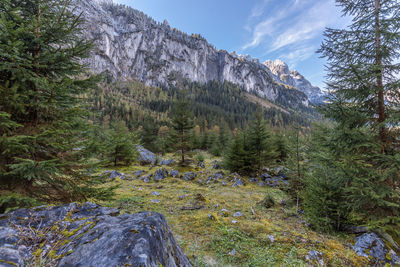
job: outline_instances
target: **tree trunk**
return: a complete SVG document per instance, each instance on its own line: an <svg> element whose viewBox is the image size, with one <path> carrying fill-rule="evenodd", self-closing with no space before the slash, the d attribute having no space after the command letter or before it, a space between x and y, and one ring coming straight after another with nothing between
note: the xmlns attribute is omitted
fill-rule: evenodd
<svg viewBox="0 0 400 267"><path fill-rule="evenodd" d="M40 29L41 15L41 11L40 0L37 0L37 12L36 10L37 22L38 24L35 30L35 33L37 40L40 36ZM39 75L39 60L38 58L41 50L40 43L38 43L38 44L35 48L34 56L35 60L34 65L34 70L36 75ZM35 106L33 112L33 120L37 125L39 121L39 112L38 107L39 103L38 96L36 95L34 97ZM35 84L33 89L35 93L35 94L39 94Z"/></svg>
<svg viewBox="0 0 400 267"><path fill-rule="evenodd" d="M375 0L375 33L376 41L375 39L376 59L376 66L377 68L376 73L377 83L378 105L378 123L380 124L380 128L379 132L380 140L382 143L382 153L385 153L386 147L387 138L385 122L386 118L385 111L384 95L383 80L383 72L382 74L383 69L382 58L381 47L380 24L380 20L379 16L380 12L380 0Z"/></svg>

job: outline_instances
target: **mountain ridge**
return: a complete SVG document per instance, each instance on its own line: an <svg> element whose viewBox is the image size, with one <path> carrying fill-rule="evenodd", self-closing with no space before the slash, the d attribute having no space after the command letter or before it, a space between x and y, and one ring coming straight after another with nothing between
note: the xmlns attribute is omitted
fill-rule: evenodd
<svg viewBox="0 0 400 267"><path fill-rule="evenodd" d="M95 40L95 47L90 58L85 62L93 72L98 73L106 71L116 78L126 79L136 79L150 86L176 86L180 81L187 80L194 82L206 83L213 80L221 82L227 81L235 84L249 92L253 92L272 101L287 98L294 107L298 105L308 106L309 100L313 99L312 95L307 95L308 91L302 92L303 88L297 88L291 84L282 83L265 64L246 56L237 55L233 52L229 53L225 50L218 50L198 33L189 35L169 25L166 21L160 23L138 10L109 1L87 0L75 0L77 13L81 13L85 21L84 30L87 37Z"/></svg>

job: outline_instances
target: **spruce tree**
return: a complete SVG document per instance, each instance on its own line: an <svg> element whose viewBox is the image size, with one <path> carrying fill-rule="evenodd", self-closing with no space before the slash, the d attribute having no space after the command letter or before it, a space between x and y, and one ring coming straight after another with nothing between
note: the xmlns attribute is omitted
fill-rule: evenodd
<svg viewBox="0 0 400 267"><path fill-rule="evenodd" d="M324 114L335 121L333 128L329 130L330 142L320 144L327 155L317 156L321 166L337 168L335 173L345 173L334 177L342 177L341 188L337 188L340 197L345 199L344 204L351 212L353 223L365 224L373 228L380 227L390 231L399 231L400 219L400 192L396 189L400 186L399 135L397 128L400 123L399 103L400 99L400 82L398 78L400 66L397 62L400 54L400 3L395 0L337 0L338 5L342 7L343 13L353 17L351 25L345 29L326 29L325 38L319 51L328 61L328 85L330 92L328 104L321 109ZM324 161L322 157L330 157L330 162Z"/></svg>
<svg viewBox="0 0 400 267"><path fill-rule="evenodd" d="M263 166L268 161L270 161L276 157L275 152L273 147L271 143L271 135L267 130L265 122L263 118L263 114L261 108L259 107L258 111L254 114L254 118L250 126L248 139L249 147L248 152L251 156L251 162L254 167L255 171L259 172Z"/></svg>
<svg viewBox="0 0 400 267"><path fill-rule="evenodd" d="M89 191L94 192L87 186L89 182L85 169L86 165L83 155L86 147L87 119L86 113L82 107L82 97L88 88L95 85L93 78L85 78L85 68L79 62L88 56L92 45L82 37L82 20L73 13L73 7L69 5L70 1L40 0L1 0L0 5L0 155L0 181L12 188L19 187L38 197L65 200L84 198Z"/></svg>
<svg viewBox="0 0 400 267"><path fill-rule="evenodd" d="M136 146L138 143L138 136L134 132L130 132L122 121L117 121L112 124L112 128L108 130L107 136L107 140L106 153L108 156L110 161L116 166L120 163L128 165L135 160L137 155Z"/></svg>
<svg viewBox="0 0 400 267"><path fill-rule="evenodd" d="M191 148L190 141L191 133L194 126L191 113L188 106L188 102L187 102L181 97L175 104L172 121L172 126L171 137L174 145L176 149L180 151L181 157L181 163L184 164L185 162L185 153Z"/></svg>
<svg viewBox="0 0 400 267"><path fill-rule="evenodd" d="M244 145L243 134L241 133L236 133L230 143L223 158L223 162L225 167L232 172L242 172L245 166L245 157L246 153L244 150Z"/></svg>

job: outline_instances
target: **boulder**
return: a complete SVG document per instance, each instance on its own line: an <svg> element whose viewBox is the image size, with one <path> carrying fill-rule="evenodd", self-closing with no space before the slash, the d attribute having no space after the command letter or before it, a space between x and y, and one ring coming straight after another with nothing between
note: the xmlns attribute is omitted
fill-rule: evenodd
<svg viewBox="0 0 400 267"><path fill-rule="evenodd" d="M268 186L274 187L284 185L289 185L289 182L286 180L280 177L272 177L274 178L269 178L265 179L265 184Z"/></svg>
<svg viewBox="0 0 400 267"><path fill-rule="evenodd" d="M197 167L204 168L205 168L205 166L204 162L198 162Z"/></svg>
<svg viewBox="0 0 400 267"><path fill-rule="evenodd" d="M219 163L217 162L215 162L212 167L212 169L220 169L221 167Z"/></svg>
<svg viewBox="0 0 400 267"><path fill-rule="evenodd" d="M139 155L138 158L138 162L143 165L151 164L153 165L155 164L157 160L157 156L153 153L142 146L141 145L137 145L137 150Z"/></svg>
<svg viewBox="0 0 400 267"><path fill-rule="evenodd" d="M264 174L261 174L260 178L261 176L261 180L266 180L264 179L272 178L272 176L271 175L267 173L262 173Z"/></svg>
<svg viewBox="0 0 400 267"><path fill-rule="evenodd" d="M306 258L308 261L314 262L314 261L318 262L319 266L324 266L323 254L321 252L314 250L310 250L307 255Z"/></svg>
<svg viewBox="0 0 400 267"><path fill-rule="evenodd" d="M219 180L224 178L224 176L223 171L222 173L221 171L216 173L212 176L214 178L212 179Z"/></svg>
<svg viewBox="0 0 400 267"><path fill-rule="evenodd" d="M232 187L244 186L244 184L241 179L242 178L238 178L234 183Z"/></svg>
<svg viewBox="0 0 400 267"><path fill-rule="evenodd" d="M360 236L356 237L356 243L352 246L353 250L357 253L357 255L369 258L373 258L375 262L377 261L383 263L388 263L394 266L400 264L400 257L386 246L385 242L376 234L372 232L366 233Z"/></svg>
<svg viewBox="0 0 400 267"><path fill-rule="evenodd" d="M138 170L134 172L133 173L134 176L138 177L144 173L144 171L142 170Z"/></svg>
<svg viewBox="0 0 400 267"><path fill-rule="evenodd" d="M107 170L103 172L102 175L107 175L110 179L114 179L118 177L121 179L124 179L125 178L125 174L117 171L115 170L109 171L111 170Z"/></svg>
<svg viewBox="0 0 400 267"><path fill-rule="evenodd" d="M184 173L184 180L188 181L193 180L196 178L197 174L194 172L188 172Z"/></svg>
<svg viewBox="0 0 400 267"><path fill-rule="evenodd" d="M141 176L140 179L141 180L146 183L150 182L150 177L152 176L148 175L143 175L145 176Z"/></svg>
<svg viewBox="0 0 400 267"><path fill-rule="evenodd" d="M235 217L242 217L243 215L243 213L239 211L237 212L236 212L232 215Z"/></svg>
<svg viewBox="0 0 400 267"><path fill-rule="evenodd" d="M49 257L53 262L52 266L75 266L79 267L92 266L165 266L173 267L178 266L192 266L176 242L169 228L163 215L153 212L147 212L119 215L119 209L101 207L92 203L78 204L72 203L67 205L57 206L44 206L33 209L22 209L9 213L0 215L0 266L28 266L28 262L34 261L32 255ZM17 231L15 225L24 233L29 233L39 236L28 238L21 236L21 231ZM54 252L50 245L56 242L61 242ZM40 238L41 232L46 232L46 239ZM35 240L42 242L35 244ZM35 229L35 232L28 229ZM1 264L6 262L11 264Z"/></svg>
<svg viewBox="0 0 400 267"><path fill-rule="evenodd" d="M171 170L169 174L170 176L174 177L178 177L179 175L179 171L175 170Z"/></svg>
<svg viewBox="0 0 400 267"><path fill-rule="evenodd" d="M162 160L160 163L160 165L167 165L167 166L171 165L175 163L175 160L171 159L165 159L167 160Z"/></svg>
<svg viewBox="0 0 400 267"><path fill-rule="evenodd" d="M162 169L157 169L155 172L153 176L153 180L155 181L159 181L163 179L167 178L168 174L168 171L164 168L160 168Z"/></svg>
<svg viewBox="0 0 400 267"><path fill-rule="evenodd" d="M249 180L249 182L253 183L257 183L258 181L258 179L253 177L250 177Z"/></svg>

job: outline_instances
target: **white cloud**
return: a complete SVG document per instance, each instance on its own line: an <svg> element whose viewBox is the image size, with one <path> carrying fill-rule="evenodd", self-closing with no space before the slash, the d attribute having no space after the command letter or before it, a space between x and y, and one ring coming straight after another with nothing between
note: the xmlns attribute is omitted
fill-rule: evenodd
<svg viewBox="0 0 400 267"><path fill-rule="evenodd" d="M253 49L259 47L265 48L268 53L280 51L286 51L282 58L287 60L293 64L298 61L302 61L312 56L316 50L315 45L315 39L321 36L325 27L335 25L338 21L342 20L333 0L327 0L323 1L317 0L291 0L285 5L272 5L272 2L266 2L266 7L269 11L269 17L260 20L261 16L259 14L259 21L254 23L255 14L264 13L257 13L251 12L249 18L253 19L253 25L247 25L248 28L252 29L252 34L251 41L242 46L243 50Z"/></svg>

